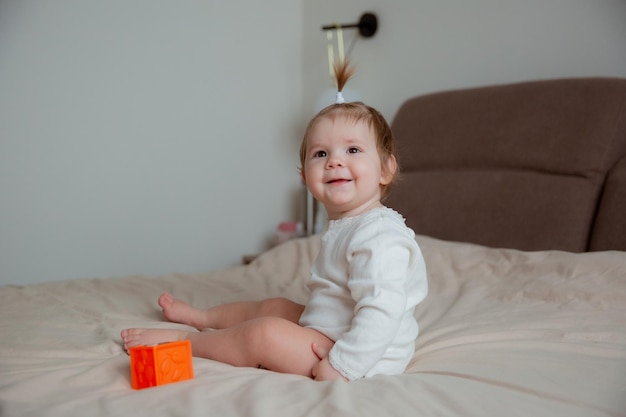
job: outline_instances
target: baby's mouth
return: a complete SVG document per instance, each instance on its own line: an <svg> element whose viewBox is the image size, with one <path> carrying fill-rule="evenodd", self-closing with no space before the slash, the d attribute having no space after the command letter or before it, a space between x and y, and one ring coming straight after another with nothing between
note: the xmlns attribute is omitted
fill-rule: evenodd
<svg viewBox="0 0 626 417"><path fill-rule="evenodd" d="M351 181L350 179L340 178L336 178L338 179L333 179L329 181L327 181L327 184L342 184L347 183Z"/></svg>

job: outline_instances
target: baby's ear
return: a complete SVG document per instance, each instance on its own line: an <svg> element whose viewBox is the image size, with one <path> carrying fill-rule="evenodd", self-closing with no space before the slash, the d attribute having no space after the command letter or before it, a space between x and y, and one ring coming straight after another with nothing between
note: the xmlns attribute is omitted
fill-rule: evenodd
<svg viewBox="0 0 626 417"><path fill-rule="evenodd" d="M390 155L384 163L383 169L381 173L381 179L380 181L381 185L387 185L391 183L395 175L398 168L397 160L394 155Z"/></svg>

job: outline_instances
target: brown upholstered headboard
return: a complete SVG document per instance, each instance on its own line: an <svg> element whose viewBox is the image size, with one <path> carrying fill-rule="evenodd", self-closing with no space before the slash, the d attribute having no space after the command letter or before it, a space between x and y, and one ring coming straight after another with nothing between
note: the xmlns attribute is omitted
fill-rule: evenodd
<svg viewBox="0 0 626 417"><path fill-rule="evenodd" d="M436 93L410 99L401 106L392 124L398 147L402 176L385 203L405 215L408 225L418 233L448 240L472 242L489 246L533 250L556 249L577 252L614 249L626 251L626 79L603 78L537 81Z"/></svg>

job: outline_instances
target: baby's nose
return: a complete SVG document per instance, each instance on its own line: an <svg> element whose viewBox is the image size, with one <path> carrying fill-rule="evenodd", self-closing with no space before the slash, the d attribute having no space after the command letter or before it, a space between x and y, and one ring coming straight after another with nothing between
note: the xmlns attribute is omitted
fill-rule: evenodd
<svg viewBox="0 0 626 417"><path fill-rule="evenodd" d="M343 166L343 161L341 157L334 155L330 155L330 156L327 161L327 166L330 168L341 166Z"/></svg>

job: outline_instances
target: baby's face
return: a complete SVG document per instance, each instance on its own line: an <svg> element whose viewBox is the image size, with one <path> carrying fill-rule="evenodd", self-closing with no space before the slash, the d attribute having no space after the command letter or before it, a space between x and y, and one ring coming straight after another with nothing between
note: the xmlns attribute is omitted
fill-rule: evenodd
<svg viewBox="0 0 626 417"><path fill-rule="evenodd" d="M354 216L381 205L381 185L389 183L390 179L383 171L374 133L364 121L352 121L342 117L334 118L322 117L313 126L307 139L307 149L302 174L308 188L314 197L325 206L330 219Z"/></svg>

